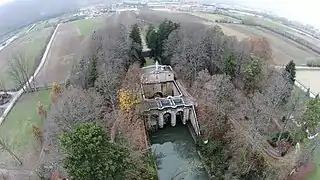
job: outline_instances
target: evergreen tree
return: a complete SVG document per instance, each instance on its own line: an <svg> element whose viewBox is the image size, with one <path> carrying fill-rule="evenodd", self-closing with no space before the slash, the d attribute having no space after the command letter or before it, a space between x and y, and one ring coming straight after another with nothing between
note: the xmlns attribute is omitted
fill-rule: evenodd
<svg viewBox="0 0 320 180"><path fill-rule="evenodd" d="M155 30L154 26L150 25L147 32L146 38L146 42L149 49L151 50L150 55L151 57L155 57L156 48L157 38L157 32Z"/></svg>
<svg viewBox="0 0 320 180"><path fill-rule="evenodd" d="M315 133L317 127L318 127L320 120L320 99L318 94L315 98L310 100L307 105L307 108L304 114L303 115L303 122L305 123L304 126L306 128L308 128L308 130L314 133Z"/></svg>
<svg viewBox="0 0 320 180"><path fill-rule="evenodd" d="M247 94L254 93L255 91L258 87L259 82L262 80L263 76L262 64L260 59L256 57L252 58L251 59L247 67L245 70L245 89Z"/></svg>
<svg viewBox="0 0 320 180"><path fill-rule="evenodd" d="M224 72L232 78L232 79L235 78L236 66L236 57L234 53L231 53L227 58L224 63Z"/></svg>
<svg viewBox="0 0 320 180"><path fill-rule="evenodd" d="M140 31L138 24L134 24L132 27L130 34L130 36L129 36L133 41L134 42L142 46L142 42L141 38Z"/></svg>
<svg viewBox="0 0 320 180"><path fill-rule="evenodd" d="M170 64L170 61L164 59L166 58L163 57L164 49L163 44L166 39L168 39L169 36L171 32L179 28L180 26L180 25L171 21L166 19L166 20L162 22L159 26L157 33L156 44L154 55L155 59L159 61L161 65L162 64Z"/></svg>
<svg viewBox="0 0 320 180"><path fill-rule="evenodd" d="M95 81L96 81L98 77L97 66L98 57L95 55L93 55L90 59L90 66L89 70L88 85L90 87L94 87Z"/></svg>
<svg viewBox="0 0 320 180"><path fill-rule="evenodd" d="M135 23L132 27L132 29L129 36L132 40L131 51L131 58L135 61L139 61L141 67L142 66L146 63L146 62L142 54L142 49L143 51L141 36L139 26L136 24Z"/></svg>
<svg viewBox="0 0 320 180"><path fill-rule="evenodd" d="M293 61L292 59L287 65L286 64L285 71L283 71L289 75L289 78L292 84L293 84L295 83L296 73L295 63Z"/></svg>
<svg viewBox="0 0 320 180"><path fill-rule="evenodd" d="M70 132L65 133L60 140L63 148L67 154L63 162L64 167L68 172L72 179L81 180L120 180L125 179L126 170L132 168L132 164L128 162L129 152L126 148L110 142L106 133L102 127L92 123L86 123L84 124L80 124L75 127L75 129Z"/></svg>
<svg viewBox="0 0 320 180"><path fill-rule="evenodd" d="M168 39L169 36L171 32L179 28L181 26L180 25L171 21L166 19L160 24L157 31L156 31L154 27L152 26L149 27L146 37L147 44L151 51L151 57L160 62L160 64L170 64L170 61L163 56L164 50L163 44L166 39Z"/></svg>
<svg viewBox="0 0 320 180"><path fill-rule="evenodd" d="M286 93L284 93L284 95L282 99L282 105L286 104L288 101L291 95L291 91L292 92L295 81L296 74L295 63L291 60L286 66L284 71L283 74L284 78L288 79L288 80L291 85L292 86L289 86L286 90L285 89Z"/></svg>

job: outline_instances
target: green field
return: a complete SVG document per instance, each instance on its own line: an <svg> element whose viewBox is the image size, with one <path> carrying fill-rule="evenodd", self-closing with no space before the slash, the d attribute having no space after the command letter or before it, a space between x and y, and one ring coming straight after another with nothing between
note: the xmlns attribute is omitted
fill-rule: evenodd
<svg viewBox="0 0 320 180"><path fill-rule="evenodd" d="M29 94L24 94L14 107L4 122L0 127L0 137L4 139L7 143L12 151L20 158L24 161L28 161L29 157L24 157L31 152L35 151L37 147L37 142L35 139L32 129L32 125L35 125L39 127L43 127L43 121L37 113L38 102L41 102L45 107L48 110L50 103L50 94L51 90L44 90ZM6 152L0 151L0 162L6 162L12 165L13 160L11 156Z"/></svg>
<svg viewBox="0 0 320 180"><path fill-rule="evenodd" d="M51 27L58 24L59 22L59 18L52 18L54 19L44 20L46 21L41 21L37 23L36 24L36 25L33 29L32 31L35 31L43 29L50 27Z"/></svg>
<svg viewBox="0 0 320 180"><path fill-rule="evenodd" d="M240 20L230 17L219 14L206 13L202 12L191 12L193 13L189 13L195 16L197 16L211 21L220 20L227 20L236 22L240 22Z"/></svg>
<svg viewBox="0 0 320 180"><path fill-rule="evenodd" d="M76 21L75 22L77 25L80 31L81 35L88 36L92 35L92 34L97 28L99 24L99 19L85 19Z"/></svg>
<svg viewBox="0 0 320 180"><path fill-rule="evenodd" d="M19 84L13 80L13 79L9 74L10 70L9 65L9 61L13 59L18 56L23 57L22 60L26 64L28 75L32 75L38 64L41 60L42 54L44 51L51 35L53 31L53 28L48 28L37 31L33 31L19 38L13 42L5 48L0 52L0 77L2 81L4 81L6 88L9 89L16 88Z"/></svg>

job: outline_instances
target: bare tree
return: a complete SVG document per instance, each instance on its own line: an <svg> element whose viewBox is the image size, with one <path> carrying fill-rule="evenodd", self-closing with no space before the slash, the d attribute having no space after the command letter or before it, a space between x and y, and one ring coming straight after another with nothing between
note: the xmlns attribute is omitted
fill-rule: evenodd
<svg viewBox="0 0 320 180"><path fill-rule="evenodd" d="M5 81L2 79L0 79L0 90L1 90L5 93L3 94L8 94L8 93Z"/></svg>
<svg viewBox="0 0 320 180"><path fill-rule="evenodd" d="M41 164L51 165L53 162L61 164L65 153L60 149L59 142L59 138L61 134L72 129L75 125L80 123L87 122L95 122L105 126L109 117L107 116L109 110L106 106L100 94L90 90L86 90L70 87L61 94L55 103L51 107L48 117L45 123L43 134L43 147L45 152L44 156L41 160Z"/></svg>
<svg viewBox="0 0 320 180"><path fill-rule="evenodd" d="M250 49L251 53L258 57L267 61L270 61L272 58L272 51L271 46L267 39L267 38L260 36L256 36L258 37L250 37L243 40L249 42L250 46Z"/></svg>
<svg viewBox="0 0 320 180"><path fill-rule="evenodd" d="M48 118L54 118L55 122L60 125L64 128L68 129L72 128L75 124L83 122L90 121L99 120L100 114L103 109L104 105L102 97L98 93L79 89L77 88L70 88L61 94L56 103L52 105L50 114Z"/></svg>
<svg viewBox="0 0 320 180"><path fill-rule="evenodd" d="M205 66L205 62L207 61L208 57L205 50L204 44L202 43L203 39L202 34L203 36L204 30L189 31L182 29L181 31L180 29L171 33L169 37L164 46L165 52L165 57L172 59L171 62L174 67L176 72L181 75L183 80L188 83L189 87L196 78L199 71L203 70Z"/></svg>
<svg viewBox="0 0 320 180"><path fill-rule="evenodd" d="M229 127L228 119L226 115L231 109L231 102L234 91L234 87L230 80L229 76L223 75L216 75L210 76L207 71L201 71L198 76L193 85L192 90L194 96L198 102L197 113L199 118L201 130L206 137L214 138L214 136L221 138L217 129L226 129L223 127ZM224 133L223 131L219 133Z"/></svg>
<svg viewBox="0 0 320 180"><path fill-rule="evenodd" d="M33 91L33 87L31 85L29 81L29 73L31 72L29 68L27 56L25 54L21 53L18 53L14 55L12 59L10 59L8 63L9 67L9 71L8 72L13 81L17 83L21 88L23 88L26 82L28 88L23 90L31 89L29 90L32 91Z"/></svg>

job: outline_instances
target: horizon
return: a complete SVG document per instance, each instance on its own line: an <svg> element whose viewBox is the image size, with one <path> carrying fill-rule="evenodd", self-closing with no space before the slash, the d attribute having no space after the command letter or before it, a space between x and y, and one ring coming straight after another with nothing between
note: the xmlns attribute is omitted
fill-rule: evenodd
<svg viewBox="0 0 320 180"><path fill-rule="evenodd" d="M198 0L201 2L216 2L220 3L238 5L255 9L257 9L271 12L279 16L284 17L292 21L296 21L306 25L309 24L320 30L320 21L318 21L317 14L320 14L318 11L318 6L320 3L316 0L304 0L303 2L300 0ZM0 0L0 7L7 4L17 0Z"/></svg>
<svg viewBox="0 0 320 180"><path fill-rule="evenodd" d="M317 28L318 29L320 29L320 21L318 21L317 13L318 14L320 14L318 9L318 5L320 5L320 2L319 2L315 0L304 0L303 2L300 0L222 0L208 0L211 2L216 2L230 4L238 5L248 7L250 8L263 10L271 12L279 16L284 17L292 21L297 21L304 24L309 24Z"/></svg>

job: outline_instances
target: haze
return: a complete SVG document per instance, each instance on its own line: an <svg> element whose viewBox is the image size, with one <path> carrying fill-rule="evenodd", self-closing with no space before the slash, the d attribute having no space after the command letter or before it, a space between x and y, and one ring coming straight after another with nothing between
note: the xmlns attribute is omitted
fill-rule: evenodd
<svg viewBox="0 0 320 180"><path fill-rule="evenodd" d="M14 0L0 0L0 6L13 1Z"/></svg>
<svg viewBox="0 0 320 180"><path fill-rule="evenodd" d="M5 35L14 30L25 26L31 23L48 18L48 17L71 11L77 8L96 3L104 3L112 1L110 0L44 0L0 0L0 35ZM297 0L199 0L199 2L217 2L238 5L270 11L280 16L286 17L286 18L306 24L311 24L320 30L320 22L317 17L319 16L318 7L320 4L317 0L303 0L305 1Z"/></svg>
<svg viewBox="0 0 320 180"><path fill-rule="evenodd" d="M316 0L303 0L305 1L299 0L222 0L213 0L213 2L217 2L235 4L241 5L254 8L258 8L263 10L267 10L275 13L278 15L288 18L288 19L298 21L302 23L310 24L320 29L320 22L318 19L319 14L320 16L319 9L320 2Z"/></svg>

